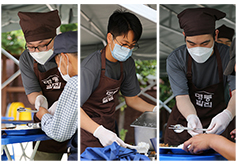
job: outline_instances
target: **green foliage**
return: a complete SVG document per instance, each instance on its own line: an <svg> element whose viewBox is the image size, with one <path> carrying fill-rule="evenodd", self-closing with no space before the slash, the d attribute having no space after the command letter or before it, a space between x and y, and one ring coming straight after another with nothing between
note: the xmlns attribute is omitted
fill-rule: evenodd
<svg viewBox="0 0 237 164"><path fill-rule="evenodd" d="M135 60L136 72L137 73L142 76L143 80L143 81L147 82L148 79L146 78L148 75L152 75L156 76L156 66L157 60Z"/></svg>
<svg viewBox="0 0 237 164"><path fill-rule="evenodd" d="M78 24L76 23L72 24L63 24L60 26L60 30L61 32L74 31L78 31Z"/></svg>
<svg viewBox="0 0 237 164"><path fill-rule="evenodd" d="M24 36L22 30L17 30L15 31L14 31L2 33L2 48L14 55L20 55L24 49L25 45L25 41Z"/></svg>
<svg viewBox="0 0 237 164"><path fill-rule="evenodd" d="M126 133L129 131L126 129L121 129L120 133L119 131L120 139L124 141L125 141Z"/></svg>
<svg viewBox="0 0 237 164"><path fill-rule="evenodd" d="M123 105L120 109L122 112L126 109L124 108L128 108L127 107L126 103L125 105ZM126 99L122 100L125 101L125 100ZM121 97L120 96L120 98L121 98Z"/></svg>
<svg viewBox="0 0 237 164"><path fill-rule="evenodd" d="M163 102L167 99L172 95L172 92L168 78L169 77L160 77L160 81L159 88L160 89L159 96L161 101ZM165 104L171 108L175 105L175 100L173 99L167 104Z"/></svg>
<svg viewBox="0 0 237 164"><path fill-rule="evenodd" d="M146 82L147 82L148 79L146 78L148 75L152 75L156 76L156 60L135 60L136 73L137 73L142 76L142 80ZM118 99L119 99L119 103L121 103L126 100L124 98L121 93L122 92L119 92ZM126 104L124 105L120 108L121 111L125 111L124 110L127 106ZM144 87L146 87L146 85L141 86Z"/></svg>
<svg viewBox="0 0 237 164"><path fill-rule="evenodd" d="M122 91L119 91L118 98L119 103L121 103L125 101L125 99L121 92ZM121 108L120 106L120 111L123 112L125 108L127 108L126 102Z"/></svg>

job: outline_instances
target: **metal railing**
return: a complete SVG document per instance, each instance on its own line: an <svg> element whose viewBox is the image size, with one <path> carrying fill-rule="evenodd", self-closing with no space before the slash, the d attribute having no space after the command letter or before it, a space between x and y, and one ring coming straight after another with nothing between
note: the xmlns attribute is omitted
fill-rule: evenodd
<svg viewBox="0 0 237 164"><path fill-rule="evenodd" d="M10 83L21 74L20 70L19 70L16 72L4 82L2 83L1 88L2 89L8 85ZM14 63L18 65L19 67L19 61L13 56L12 55L2 48L1 49L1 53L10 59L14 61Z"/></svg>

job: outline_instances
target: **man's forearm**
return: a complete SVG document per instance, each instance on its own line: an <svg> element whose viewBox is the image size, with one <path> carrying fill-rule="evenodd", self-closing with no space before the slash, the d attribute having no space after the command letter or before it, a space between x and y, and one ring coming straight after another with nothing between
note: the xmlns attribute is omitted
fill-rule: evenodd
<svg viewBox="0 0 237 164"><path fill-rule="evenodd" d="M232 91L232 96L229 101L228 105L226 109L230 111L233 117L236 115L235 105L236 103L235 104L236 98L236 90Z"/></svg>
<svg viewBox="0 0 237 164"><path fill-rule="evenodd" d="M235 158L236 151L235 148L236 144L235 143L230 141L222 136L218 135L212 135L212 136L210 140L210 147L215 150L215 151L219 153L227 159L230 160L235 160L236 156Z"/></svg>
<svg viewBox="0 0 237 164"><path fill-rule="evenodd" d="M187 116L191 114L195 114L196 116L196 113L197 115L196 110L190 99L189 95L180 95L176 96L176 102L178 109L182 115L186 118L187 118Z"/></svg>
<svg viewBox="0 0 237 164"><path fill-rule="evenodd" d="M33 92L27 95L28 101L33 105L35 105L35 101L37 96L39 95L43 95L42 94L41 90L40 92Z"/></svg>
<svg viewBox="0 0 237 164"><path fill-rule="evenodd" d="M139 97L137 96L133 96L135 97L125 97L126 104L130 107L141 112L149 111L153 111L153 110L155 106L155 105L150 104L145 101Z"/></svg>
<svg viewBox="0 0 237 164"><path fill-rule="evenodd" d="M93 134L94 132L100 125L93 121L85 112L81 107L80 110L80 127L85 130Z"/></svg>

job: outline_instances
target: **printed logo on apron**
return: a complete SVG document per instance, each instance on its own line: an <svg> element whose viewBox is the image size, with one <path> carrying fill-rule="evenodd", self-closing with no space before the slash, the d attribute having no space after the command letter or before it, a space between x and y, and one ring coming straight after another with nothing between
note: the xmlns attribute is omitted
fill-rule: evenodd
<svg viewBox="0 0 237 164"><path fill-rule="evenodd" d="M119 88L118 86L117 88L109 90L107 90L106 94L107 96L102 99L102 103L106 103L110 101L114 100L113 94L114 95L118 92Z"/></svg>
<svg viewBox="0 0 237 164"><path fill-rule="evenodd" d="M60 89L61 87L61 83L59 79L59 76L56 74L52 75L51 75L45 79L42 80L42 82L46 85L46 89L48 90L55 89Z"/></svg>
<svg viewBox="0 0 237 164"><path fill-rule="evenodd" d="M207 107L212 108L212 98L214 94L215 93L212 93L204 91L199 91L201 92L197 92L195 93L196 101L196 105L200 106L201 107Z"/></svg>

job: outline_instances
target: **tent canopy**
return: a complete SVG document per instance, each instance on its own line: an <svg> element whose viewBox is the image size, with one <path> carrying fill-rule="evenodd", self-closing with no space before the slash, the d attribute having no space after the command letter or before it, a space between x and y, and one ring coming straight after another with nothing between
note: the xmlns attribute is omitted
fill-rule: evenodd
<svg viewBox="0 0 237 164"><path fill-rule="evenodd" d="M19 24L19 19L18 15L17 15L19 11L26 12L48 12L52 10L58 9L60 18L61 18L61 23L64 24L77 23L78 21L78 5L76 4L69 4L71 5L65 4L56 4L58 5L52 4L15 4L17 5L11 4L2 4L2 18L1 22L2 26L2 32L14 31L15 30L21 29L21 28Z"/></svg>
<svg viewBox="0 0 237 164"><path fill-rule="evenodd" d="M216 28L217 28L223 24L234 29L235 29L236 10L235 5L227 4L220 4L222 5L214 4L203 5L197 4L187 5L183 4L179 5L179 4L174 5L170 4L160 4L159 12L159 24L160 22L159 29L159 48L160 70L160 76L167 76L166 69L166 60L168 55L175 49L184 44L185 44L184 37L182 33L183 31L179 26L177 15L185 9L189 8L193 8L204 7L214 8L226 13L226 17L225 18L218 21L216 21Z"/></svg>
<svg viewBox="0 0 237 164"><path fill-rule="evenodd" d="M147 60L152 59L156 59L157 54L156 51L156 5L121 5L123 4L118 5L114 4L110 5L86 5L82 4L80 8L80 12L81 18L80 16L81 26L81 59L85 58L88 55L97 50L102 48L106 45L107 27L108 21L110 16L115 10L119 9L124 11L125 10L135 14L141 22L143 27L143 32L141 38L138 42L140 48L137 51L133 52L133 58L138 59L145 59Z"/></svg>
<svg viewBox="0 0 237 164"><path fill-rule="evenodd" d="M120 9L129 11L137 15L141 22L143 27L143 32L141 38L138 43L139 43L140 49L133 53L133 58L146 59L156 59L157 54L156 47L156 19L157 13L155 4L151 5L141 5L137 4L129 5L116 4L108 5L81 5L80 10L81 36L80 34L81 42L81 57L82 59L93 52L101 48L106 45L107 25L109 17L115 10ZM2 32L12 31L20 29L19 23L19 19L17 15L18 11L33 12L47 12L51 10L58 9L62 24L76 23L78 19L78 5L72 4L18 4L12 5L2 4Z"/></svg>
<svg viewBox="0 0 237 164"><path fill-rule="evenodd" d="M137 15L143 26L143 33L139 41L140 49L135 52L132 57L142 59L156 59L157 50L156 49L156 23L143 15L141 11L129 8L131 6L111 4L113 5L88 5L84 4L80 6L81 38L81 59L93 52L103 47L106 43L107 24L110 15L117 9L127 10ZM226 13L226 17L216 22L216 28L224 24L229 27L235 29L236 9L235 5L229 4L210 4L206 5L194 4L189 5L183 4L178 4L174 5L170 4L159 4L160 12L156 15L159 15L159 47L160 69L160 76L166 76L166 58L174 49L184 44L185 44L183 35L178 23L177 14L187 8L206 7L215 8ZM17 15L18 11L46 12L54 9L58 9L62 24L74 23L77 22L78 14L78 5L72 4L68 5L68 4L28 4L30 5L22 4L11 5L2 4L2 32L5 32L20 29L19 23L19 19ZM157 6L153 4L151 5L142 5L150 8L150 12L146 12L155 15L153 11L156 12ZM140 9L142 6L137 5Z"/></svg>

